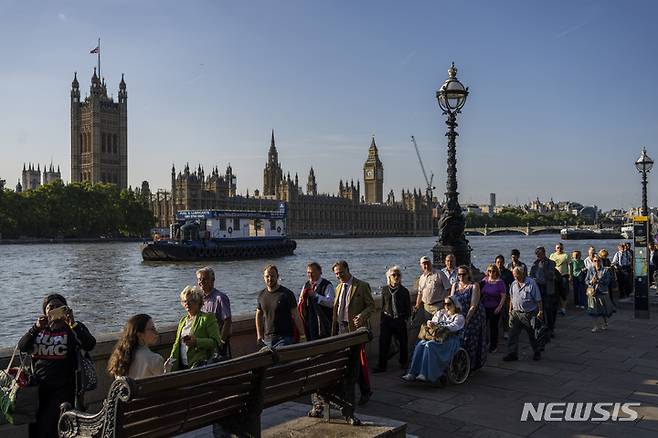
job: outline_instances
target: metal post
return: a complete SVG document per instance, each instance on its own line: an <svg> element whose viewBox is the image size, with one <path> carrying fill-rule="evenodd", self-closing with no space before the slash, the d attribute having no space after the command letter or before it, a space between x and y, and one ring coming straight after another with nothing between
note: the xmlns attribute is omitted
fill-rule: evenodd
<svg viewBox="0 0 658 438"><path fill-rule="evenodd" d="M643 170L642 175L642 207L641 216L648 216L648 210L647 189L647 174L646 170Z"/></svg>

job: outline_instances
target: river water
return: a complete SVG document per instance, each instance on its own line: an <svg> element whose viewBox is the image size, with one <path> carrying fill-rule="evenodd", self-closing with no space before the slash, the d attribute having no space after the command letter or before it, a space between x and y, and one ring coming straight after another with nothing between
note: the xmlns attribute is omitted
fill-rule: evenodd
<svg viewBox="0 0 658 438"><path fill-rule="evenodd" d="M42 298L49 293L60 293L66 297L76 316L96 333L120 330L127 318L136 313L149 313L157 324L175 323L183 312L179 302L179 293L185 285L195 284L195 270L203 265L196 262L168 263L142 262L137 242L83 244L0 245L0 311L4 327L0 334L0 347L12 347L40 315ZM336 283L329 266L339 258L347 260L353 275L370 283L375 293L385 283L384 272L395 263L403 268L403 284L410 285L419 274L418 260L423 255L430 256L435 237L401 238L379 238L300 240L294 255L273 260L256 260L208 263L216 272L218 287L230 296L233 314L251 312L255 309L255 295L263 286L261 270L270 261L278 266L282 284L297 293L305 280L306 263L314 259L324 267L326 277ZM500 253L508 259L511 248L518 248L521 252L521 259L527 263L532 261L535 246L544 245L550 254L559 238L558 234L537 236L472 236L468 238L473 249L472 260L474 265L483 270ZM564 241L566 251L580 250L586 255L588 241ZM592 242L597 249L606 248L612 255L616 248L616 241L601 240Z"/></svg>

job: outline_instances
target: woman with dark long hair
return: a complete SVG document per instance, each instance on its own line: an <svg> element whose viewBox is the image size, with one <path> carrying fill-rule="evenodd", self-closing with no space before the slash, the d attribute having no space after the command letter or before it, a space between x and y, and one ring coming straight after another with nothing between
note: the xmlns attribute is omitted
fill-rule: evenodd
<svg viewBox="0 0 658 438"><path fill-rule="evenodd" d="M21 352L30 353L35 374L39 382L39 402L36 424L30 425L29 438L49 438L58 436L57 424L60 413L60 405L65 402L73 404L77 396L82 394L76 387L77 354L79 349L90 351L95 347L96 341L84 324L74 318L73 309L68 306L65 298L59 294L50 294L44 298L42 305L42 314L17 344Z"/></svg>
<svg viewBox="0 0 658 438"><path fill-rule="evenodd" d="M149 347L157 344L159 336L151 317L146 314L137 314L129 319L125 325L121 336L117 342L108 362L107 373L114 377L127 376L135 379L158 375L162 374L166 370L163 357L151 351Z"/></svg>

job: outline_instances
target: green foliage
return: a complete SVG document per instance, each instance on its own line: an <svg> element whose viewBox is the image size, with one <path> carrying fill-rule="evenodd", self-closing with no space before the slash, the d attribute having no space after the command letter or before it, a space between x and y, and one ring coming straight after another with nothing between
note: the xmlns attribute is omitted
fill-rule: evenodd
<svg viewBox="0 0 658 438"><path fill-rule="evenodd" d="M111 237L134 237L147 235L149 230L154 224L154 217L142 198L140 193L136 193L131 190L119 190L116 185L106 184L73 183L66 185L58 181L19 194L8 190L0 191L0 232L3 238L17 238L23 236L38 238L73 237L97 238L102 236Z"/></svg>
<svg viewBox="0 0 658 438"><path fill-rule="evenodd" d="M542 214L535 212L526 212L519 208L505 208L500 212L490 217L485 215L476 215L470 212L465 216L467 228L483 227L487 225L490 227L521 227L529 225L532 226L554 226L573 225L580 224L581 220L574 215L567 212L553 212Z"/></svg>

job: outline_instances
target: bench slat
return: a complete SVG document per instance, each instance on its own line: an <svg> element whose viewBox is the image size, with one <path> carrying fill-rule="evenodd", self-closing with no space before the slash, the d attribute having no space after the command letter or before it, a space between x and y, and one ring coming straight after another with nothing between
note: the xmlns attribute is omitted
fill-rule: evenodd
<svg viewBox="0 0 658 438"><path fill-rule="evenodd" d="M369 332L365 329L360 329L355 332L309 342L291 345L277 349L277 354L279 363L286 363L290 361L301 359L308 357L332 352L340 349L352 347L365 343L369 341Z"/></svg>
<svg viewBox="0 0 658 438"><path fill-rule="evenodd" d="M195 422L195 424L212 424L214 419L219 418L220 413L235 415L244 409L245 404L249 401L249 395L245 394L234 399L215 401L210 400L207 404L194 406L192 409L169 409L166 414L153 417L137 422L123 425L122 429L127 436L135 436L163 428L174 431L178 430L183 426L183 430L189 430L193 429L186 422Z"/></svg>
<svg viewBox="0 0 658 438"><path fill-rule="evenodd" d="M320 375L335 369L345 370L348 365L348 358L343 358L326 364L318 364L312 367L307 367L290 370L286 373L282 375L266 375L265 384L266 388L279 385L285 382L293 382L298 380L301 378L307 378L312 379L314 375Z"/></svg>
<svg viewBox="0 0 658 438"><path fill-rule="evenodd" d="M256 368L262 368L271 365L273 362L272 354L270 350L265 350L238 358L204 367L188 370L179 371L159 376L135 380L135 392L132 397L144 397L150 394L160 392L171 388L183 386L192 386L196 384L202 384L206 382L223 378L250 371Z"/></svg>
<svg viewBox="0 0 658 438"><path fill-rule="evenodd" d="M339 360L347 360L349 353L349 349L345 349L335 352L293 361L288 363L277 365L266 369L266 378L272 378L286 374L292 370L299 369L300 367L311 368L317 365L321 365L325 364L329 366L332 362Z"/></svg>
<svg viewBox="0 0 658 438"><path fill-rule="evenodd" d="M247 374L239 377L240 379L234 379L230 384L223 381L210 383L206 385L198 385L189 387L175 388L147 397L133 400L127 403L123 404L123 408L126 412L130 412L148 408L155 403L159 404L174 401L196 395L202 392L212 391L220 398L230 395L233 391L239 392L245 387L248 391L251 386L251 375Z"/></svg>
<svg viewBox="0 0 658 438"><path fill-rule="evenodd" d="M301 379L294 384L291 382L283 386L267 388L265 392L265 399L264 404L266 408L286 401L293 400L300 396L312 393L323 387L331 384L340 382L343 378L346 370L342 370L335 370L310 380Z"/></svg>
<svg viewBox="0 0 658 438"><path fill-rule="evenodd" d="M167 414L171 412L189 409L196 409L200 406L202 407L212 402L230 404L235 404L236 400L248 399L250 387L244 387L240 392L236 392L228 396L218 396L215 392L209 391L198 393L194 396L176 400L177 401L157 401L151 400L152 405L147 408L138 410L133 410L124 413L124 424L130 424Z"/></svg>

